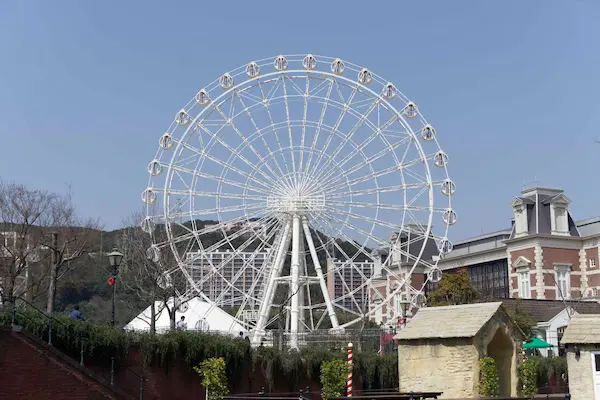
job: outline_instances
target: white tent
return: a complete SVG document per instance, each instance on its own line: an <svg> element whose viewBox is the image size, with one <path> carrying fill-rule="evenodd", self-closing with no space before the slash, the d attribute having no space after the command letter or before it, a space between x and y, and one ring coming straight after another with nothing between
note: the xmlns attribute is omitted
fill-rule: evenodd
<svg viewBox="0 0 600 400"><path fill-rule="evenodd" d="M222 309L203 301L198 298L194 298L183 304L176 313L176 321L180 320L181 316L185 316L185 321L187 326L187 330L229 334L238 337L241 331L246 336L248 331L240 324L232 316ZM151 308L150 306L142 312L124 327L125 330L136 331L148 331L150 327L151 315ZM169 313L163 302L155 301L156 319L156 332L163 332L170 329L170 324ZM172 298L168 303L173 304Z"/></svg>

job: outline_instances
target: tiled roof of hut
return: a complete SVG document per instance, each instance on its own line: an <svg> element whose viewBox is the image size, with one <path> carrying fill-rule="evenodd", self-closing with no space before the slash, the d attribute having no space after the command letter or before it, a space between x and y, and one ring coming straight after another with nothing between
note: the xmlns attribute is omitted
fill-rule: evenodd
<svg viewBox="0 0 600 400"><path fill-rule="evenodd" d="M430 339L459 338L470 338L476 336L483 326L494 316L501 306L502 302L496 302L492 303L483 303L451 306L433 307L421 308L417 313L409 322L406 327L399 332L394 339L403 340Z"/></svg>

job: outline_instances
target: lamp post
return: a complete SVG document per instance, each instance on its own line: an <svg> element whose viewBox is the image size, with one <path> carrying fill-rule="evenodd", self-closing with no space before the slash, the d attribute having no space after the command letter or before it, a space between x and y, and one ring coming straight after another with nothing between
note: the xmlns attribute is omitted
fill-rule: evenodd
<svg viewBox="0 0 600 400"><path fill-rule="evenodd" d="M113 286L112 301L112 305L111 324L114 328L115 322L115 305L116 283L116 279L118 272L118 270L124 256L124 255L117 250L117 248L113 248L112 252L108 254L109 263L112 268L113 277L113 281L112 288Z"/></svg>
<svg viewBox="0 0 600 400"><path fill-rule="evenodd" d="M402 323L402 327L403 329L406 325L407 321L407 314L409 306L409 304L407 301L403 301L401 304L402 309L403 313L402 318L403 316Z"/></svg>

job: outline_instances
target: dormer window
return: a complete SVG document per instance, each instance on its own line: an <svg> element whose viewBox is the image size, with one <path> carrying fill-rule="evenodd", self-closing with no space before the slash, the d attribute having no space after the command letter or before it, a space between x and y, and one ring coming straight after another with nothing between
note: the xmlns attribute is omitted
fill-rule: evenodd
<svg viewBox="0 0 600 400"><path fill-rule="evenodd" d="M519 237L524 236L528 234L527 209L526 205L521 198L515 198L511 204L514 210L515 228L515 237Z"/></svg>
<svg viewBox="0 0 600 400"><path fill-rule="evenodd" d="M560 195L552 200L550 205L551 219L551 233L554 235L559 235L568 236L570 235L568 223L568 206L570 201L565 195Z"/></svg>

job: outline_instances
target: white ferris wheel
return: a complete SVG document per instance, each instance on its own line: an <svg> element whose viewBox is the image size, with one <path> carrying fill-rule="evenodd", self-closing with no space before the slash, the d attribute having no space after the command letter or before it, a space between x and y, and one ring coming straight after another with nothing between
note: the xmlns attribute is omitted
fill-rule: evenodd
<svg viewBox="0 0 600 400"><path fill-rule="evenodd" d="M237 321L250 331L253 345L260 344L267 328L280 319L293 347L297 347L302 333L325 328L338 332L364 318L373 319L384 311L387 318L398 317L397 298L417 308L423 304L425 283L442 278L437 265L440 256L453 250L447 237L448 227L457 221L450 201L456 187L447 175L448 156L439 148L435 129L422 116L416 104L399 92L396 86L367 69L339 59L308 54L279 56L255 61L228 72L196 93L195 97L176 114L170 128L160 137L158 154L148 166L151 182L141 195L149 210L141 228L154 235L154 244L147 253L153 258L165 250L173 253L177 266L165 268L166 277L173 272L184 273L188 289L183 298L199 296L216 307L231 307ZM164 226L165 236L157 237L155 227Z"/></svg>

